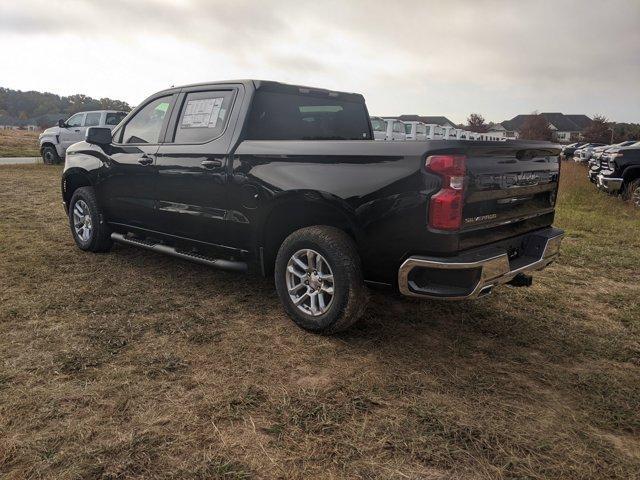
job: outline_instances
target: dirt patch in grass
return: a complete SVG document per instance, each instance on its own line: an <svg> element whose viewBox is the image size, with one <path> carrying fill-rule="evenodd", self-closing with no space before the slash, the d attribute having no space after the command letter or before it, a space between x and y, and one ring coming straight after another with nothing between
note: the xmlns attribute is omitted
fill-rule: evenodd
<svg viewBox="0 0 640 480"><path fill-rule="evenodd" d="M492 297L462 304L399 300L376 291L362 322L343 334L328 338L303 333L282 313L271 280L227 273L118 245L108 254L94 255L79 251L72 241L59 199L60 168L39 166L0 167L0 476L4 478L161 478L173 479L326 478L444 479L545 478L569 479L638 478L640 463L640 213L617 199L599 193L588 184L583 167L565 163L556 224L568 232L561 260L539 275L530 289L498 289Z"/></svg>
<svg viewBox="0 0 640 480"><path fill-rule="evenodd" d="M22 130L0 130L0 157L40 157L39 146L39 142L38 137L41 132L37 132Z"/></svg>

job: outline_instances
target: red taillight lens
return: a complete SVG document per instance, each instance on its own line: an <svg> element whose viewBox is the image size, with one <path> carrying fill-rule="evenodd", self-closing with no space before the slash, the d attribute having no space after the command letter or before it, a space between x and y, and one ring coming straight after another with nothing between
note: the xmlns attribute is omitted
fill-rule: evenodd
<svg viewBox="0 0 640 480"><path fill-rule="evenodd" d="M466 172L466 157L461 155L435 155L427 157L426 167L431 171L437 174L453 176L464 176Z"/></svg>
<svg viewBox="0 0 640 480"><path fill-rule="evenodd" d="M466 169L466 157L461 155L436 155L426 158L426 169L442 177L443 184L442 189L431 197L429 208L429 226L434 229L445 230L456 230L460 228L462 223L462 215Z"/></svg>

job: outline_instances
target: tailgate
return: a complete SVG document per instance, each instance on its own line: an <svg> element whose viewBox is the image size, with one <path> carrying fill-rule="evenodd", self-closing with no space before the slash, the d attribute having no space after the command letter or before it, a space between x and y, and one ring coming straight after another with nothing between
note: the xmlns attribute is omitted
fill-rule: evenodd
<svg viewBox="0 0 640 480"><path fill-rule="evenodd" d="M551 224L557 193L559 177L559 163L558 156L560 149L557 145L546 143L540 144L516 141L487 144L475 144L467 149L467 181L463 211L461 232L481 230L511 224L518 223L520 232L527 230L527 224L531 229L540 228L542 217L551 219L542 222Z"/></svg>

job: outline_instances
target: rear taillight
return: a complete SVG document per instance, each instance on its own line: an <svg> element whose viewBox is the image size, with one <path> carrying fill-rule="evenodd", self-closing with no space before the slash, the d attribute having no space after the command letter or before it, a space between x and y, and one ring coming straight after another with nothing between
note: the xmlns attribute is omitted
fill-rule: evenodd
<svg viewBox="0 0 640 480"><path fill-rule="evenodd" d="M429 226L434 229L445 230L456 230L460 228L462 223L462 215L466 169L466 157L462 155L433 155L426 159L426 169L442 178L442 189L431 197L429 208Z"/></svg>

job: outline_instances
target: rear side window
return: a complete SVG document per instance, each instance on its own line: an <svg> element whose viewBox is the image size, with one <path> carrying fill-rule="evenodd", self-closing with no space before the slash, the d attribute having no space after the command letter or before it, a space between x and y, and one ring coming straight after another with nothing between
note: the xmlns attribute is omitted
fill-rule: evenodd
<svg viewBox="0 0 640 480"><path fill-rule="evenodd" d="M100 123L100 119L101 113L96 112L96 113L86 113L85 124L83 124L87 127L94 126L98 126Z"/></svg>
<svg viewBox="0 0 640 480"><path fill-rule="evenodd" d="M106 125L113 126L118 125L126 115L126 113L122 112L117 112L115 113L107 113L105 123Z"/></svg>
<svg viewBox="0 0 640 480"><path fill-rule="evenodd" d="M125 126L122 138L123 143L158 143L161 130L171 102L171 96L166 96L154 100L149 103L134 115Z"/></svg>
<svg viewBox="0 0 640 480"><path fill-rule="evenodd" d="M247 138L251 140L370 140L369 120L364 103L339 99L341 98L318 96L311 94L300 94L273 92L261 90L255 93L247 126Z"/></svg>
<svg viewBox="0 0 640 480"><path fill-rule="evenodd" d="M375 131L382 132L386 131L386 123L384 120L378 119L372 119L371 121L373 130Z"/></svg>
<svg viewBox="0 0 640 480"><path fill-rule="evenodd" d="M393 129L394 132L399 133L403 133L405 132L403 124L400 122L394 122Z"/></svg>
<svg viewBox="0 0 640 480"><path fill-rule="evenodd" d="M203 143L219 137L225 128L230 111L230 107L233 97L233 90L219 91L195 92L187 94L183 103L176 128L174 143Z"/></svg>

